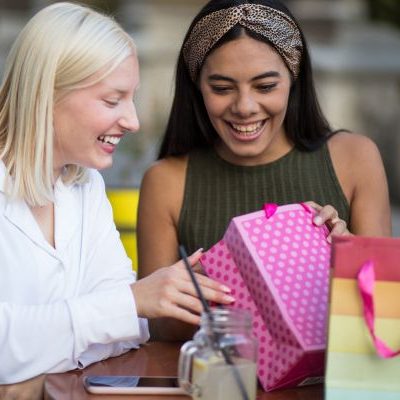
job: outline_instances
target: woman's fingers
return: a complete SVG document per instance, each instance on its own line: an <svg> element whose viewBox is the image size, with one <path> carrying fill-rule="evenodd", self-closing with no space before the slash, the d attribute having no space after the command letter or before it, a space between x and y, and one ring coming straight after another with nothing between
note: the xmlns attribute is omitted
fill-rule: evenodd
<svg viewBox="0 0 400 400"><path fill-rule="evenodd" d="M194 265L193 264L192 270L196 273L198 273L202 275L205 275L205 273L203 269L201 264L199 262Z"/></svg>
<svg viewBox="0 0 400 400"><path fill-rule="evenodd" d="M172 312L170 316L171 317L193 325L199 325L200 323L200 315L193 314L193 313L189 311L182 308L176 307L175 307Z"/></svg>
<svg viewBox="0 0 400 400"><path fill-rule="evenodd" d="M225 293L230 293L231 289L227 286L212 279L203 274L195 273L195 276L197 281L202 287L207 288L213 289L213 290Z"/></svg>
<svg viewBox="0 0 400 400"><path fill-rule="evenodd" d="M181 320L191 324L198 324L200 319L200 315L203 310L202 304L199 299L188 294L187 294L176 291L171 293L167 296L163 295L160 297L158 305L156 305L156 313L151 317L169 317Z"/></svg>
<svg viewBox="0 0 400 400"><path fill-rule="evenodd" d="M189 262L193 265L192 269L195 273L196 279L200 286L210 288L220 292L229 293L231 292L231 289L227 286L207 277L204 273L199 273L195 270L199 270L199 266L195 265L201 257L202 253L199 249L198 251L194 253L189 257L188 256ZM192 282L190 275L187 270L186 272L186 267L183 261L181 260L169 268L174 268L179 271L179 269L183 273L182 277L186 280ZM192 284L193 288L194 288L193 282Z"/></svg>
<svg viewBox="0 0 400 400"><path fill-rule="evenodd" d="M231 291L229 288L211 279L199 274L195 274L198 281L203 294L206 300L215 302L223 304L229 304L235 301L234 297L229 294ZM192 285L193 289L194 291L194 286ZM189 293L192 294L192 291Z"/></svg>
<svg viewBox="0 0 400 400"><path fill-rule="evenodd" d="M308 206L313 208L317 211L321 210L322 208L323 207L313 201L308 201L303 204L309 205Z"/></svg>
<svg viewBox="0 0 400 400"><path fill-rule="evenodd" d="M196 313L198 316L203 310L203 304L197 296L196 290L191 282L185 282L183 286L178 289L170 299L171 303L176 306L173 310L174 315L170 315L178 319L178 316L187 318L189 313ZM200 285L203 296L206 300L221 304L230 304L236 300L231 296L214 289ZM196 318L191 317L192 321L197 321L197 315ZM183 308L186 312L184 313L181 311ZM186 323L190 321L186 320ZM198 323L196 322L190 322L192 323Z"/></svg>
<svg viewBox="0 0 400 400"><path fill-rule="evenodd" d="M135 299L138 315L146 318L169 317L177 318L190 323L199 323L198 315L202 312L203 308L193 283L182 260L170 267L162 268L144 278L139 280L131 286ZM223 285L201 274L195 273L196 279L206 300L222 304L230 304L236 300L229 295L230 289ZM201 255L195 253L190 258L190 262L196 262Z"/></svg>
<svg viewBox="0 0 400 400"><path fill-rule="evenodd" d="M327 238L328 242L332 242L332 236L347 235L352 234L348 231L346 222L340 218L336 209L332 205L321 206L314 202L310 201L305 203L317 211L317 212L313 219L314 225L320 226L326 223L330 229L330 232Z"/></svg>
<svg viewBox="0 0 400 400"><path fill-rule="evenodd" d="M202 293L202 294L207 301L212 301L217 303L226 304L230 304L236 300L229 294L232 291L228 287L201 274L195 273L194 275ZM197 293L194 285L191 279L189 274L185 270L186 276L181 277L183 279L176 282L176 287L180 292L188 294L197 297Z"/></svg>
<svg viewBox="0 0 400 400"><path fill-rule="evenodd" d="M338 220L334 222L332 221L333 224L332 229L330 234L333 235L344 235L349 234L349 232L347 228L347 225L345 221L338 218L336 219Z"/></svg>
<svg viewBox="0 0 400 400"><path fill-rule="evenodd" d="M325 223L329 223L333 224L339 220L338 215L338 213L334 207L330 205L326 205L326 206L317 208L314 206L313 208L317 210L317 212L313 220L315 224L319 226L325 224ZM318 205L314 203L317 207Z"/></svg>
<svg viewBox="0 0 400 400"><path fill-rule="evenodd" d="M352 235L352 233L347 229L347 225L345 221L341 219L338 219L334 224L330 233L328 237L328 241L331 242L333 236L341 236Z"/></svg>
<svg viewBox="0 0 400 400"><path fill-rule="evenodd" d="M199 249L189 256L188 255L188 260L190 264L192 267L196 265L199 261L203 253L203 249L201 248Z"/></svg>
<svg viewBox="0 0 400 400"><path fill-rule="evenodd" d="M333 206L329 205L321 206L314 202L311 201L306 203L317 211L316 215L314 216L313 221L318 227L324 224L328 224L331 229L337 224L343 225L347 223L339 218L337 210Z"/></svg>

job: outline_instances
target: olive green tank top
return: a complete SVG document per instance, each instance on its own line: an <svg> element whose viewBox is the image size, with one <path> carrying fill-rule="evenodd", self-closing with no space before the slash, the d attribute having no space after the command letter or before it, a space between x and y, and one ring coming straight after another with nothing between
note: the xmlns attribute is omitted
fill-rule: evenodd
<svg viewBox="0 0 400 400"><path fill-rule="evenodd" d="M311 200L321 205L331 205L336 208L340 217L349 224L349 206L334 170L328 148L326 144L314 152L304 152L295 148L279 159L266 165L252 166L242 166L234 165L220 158L213 149L197 150L189 154L183 202L178 225L178 232L179 242L185 246L189 254L201 247L206 250L221 239L230 221L234 217L262 209L264 203L276 203L280 205L302 202Z"/></svg>

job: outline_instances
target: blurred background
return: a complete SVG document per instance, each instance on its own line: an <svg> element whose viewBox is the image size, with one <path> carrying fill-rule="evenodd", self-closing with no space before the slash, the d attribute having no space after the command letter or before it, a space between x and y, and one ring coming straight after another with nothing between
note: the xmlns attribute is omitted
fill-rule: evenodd
<svg viewBox="0 0 400 400"><path fill-rule="evenodd" d="M301 23L309 43L315 72L317 90L322 107L329 120L335 128L343 128L362 133L372 138L380 148L388 176L393 210L394 234L400 237L400 150L400 0L286 0L285 2ZM206 1L201 0L88 0L82 2L114 15L121 24L135 39L138 49L141 68L141 85L136 102L141 123L140 133L124 138L124 145L118 147L113 168L102 173L109 187L139 187L144 171L155 158L172 100L174 71L177 54L185 32L192 18ZM26 22L36 11L55 1L41 0L0 0L0 78L4 67L5 58L13 41Z"/></svg>

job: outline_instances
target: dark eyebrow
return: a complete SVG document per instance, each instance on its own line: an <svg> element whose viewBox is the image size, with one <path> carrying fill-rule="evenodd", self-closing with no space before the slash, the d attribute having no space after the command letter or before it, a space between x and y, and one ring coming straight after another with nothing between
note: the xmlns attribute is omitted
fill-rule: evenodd
<svg viewBox="0 0 400 400"><path fill-rule="evenodd" d="M271 77L275 77L277 78L281 76L281 74L277 71L270 71L263 73L252 78L251 80L253 81L262 79Z"/></svg>
<svg viewBox="0 0 400 400"><path fill-rule="evenodd" d="M279 72L275 71L270 71L263 73L252 78L251 77L251 81L254 81L266 78L273 77L279 77L281 76ZM232 78L218 74L213 74L208 77L208 81L227 81L233 83L237 82Z"/></svg>

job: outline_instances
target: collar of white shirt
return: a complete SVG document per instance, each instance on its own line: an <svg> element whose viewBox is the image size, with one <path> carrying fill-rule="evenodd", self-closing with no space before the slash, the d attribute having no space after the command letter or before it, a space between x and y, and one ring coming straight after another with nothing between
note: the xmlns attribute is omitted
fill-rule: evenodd
<svg viewBox="0 0 400 400"><path fill-rule="evenodd" d="M54 257L60 259L68 245L75 235L80 235L82 226L82 194L79 185L70 185L66 186L59 178L55 185L54 195L55 199L54 203L55 239L56 248L53 248L46 240L44 236L26 203L22 200L15 200L9 201L5 199L0 211L10 222L38 246ZM4 163L0 160L0 192L4 192L5 179L7 172Z"/></svg>

